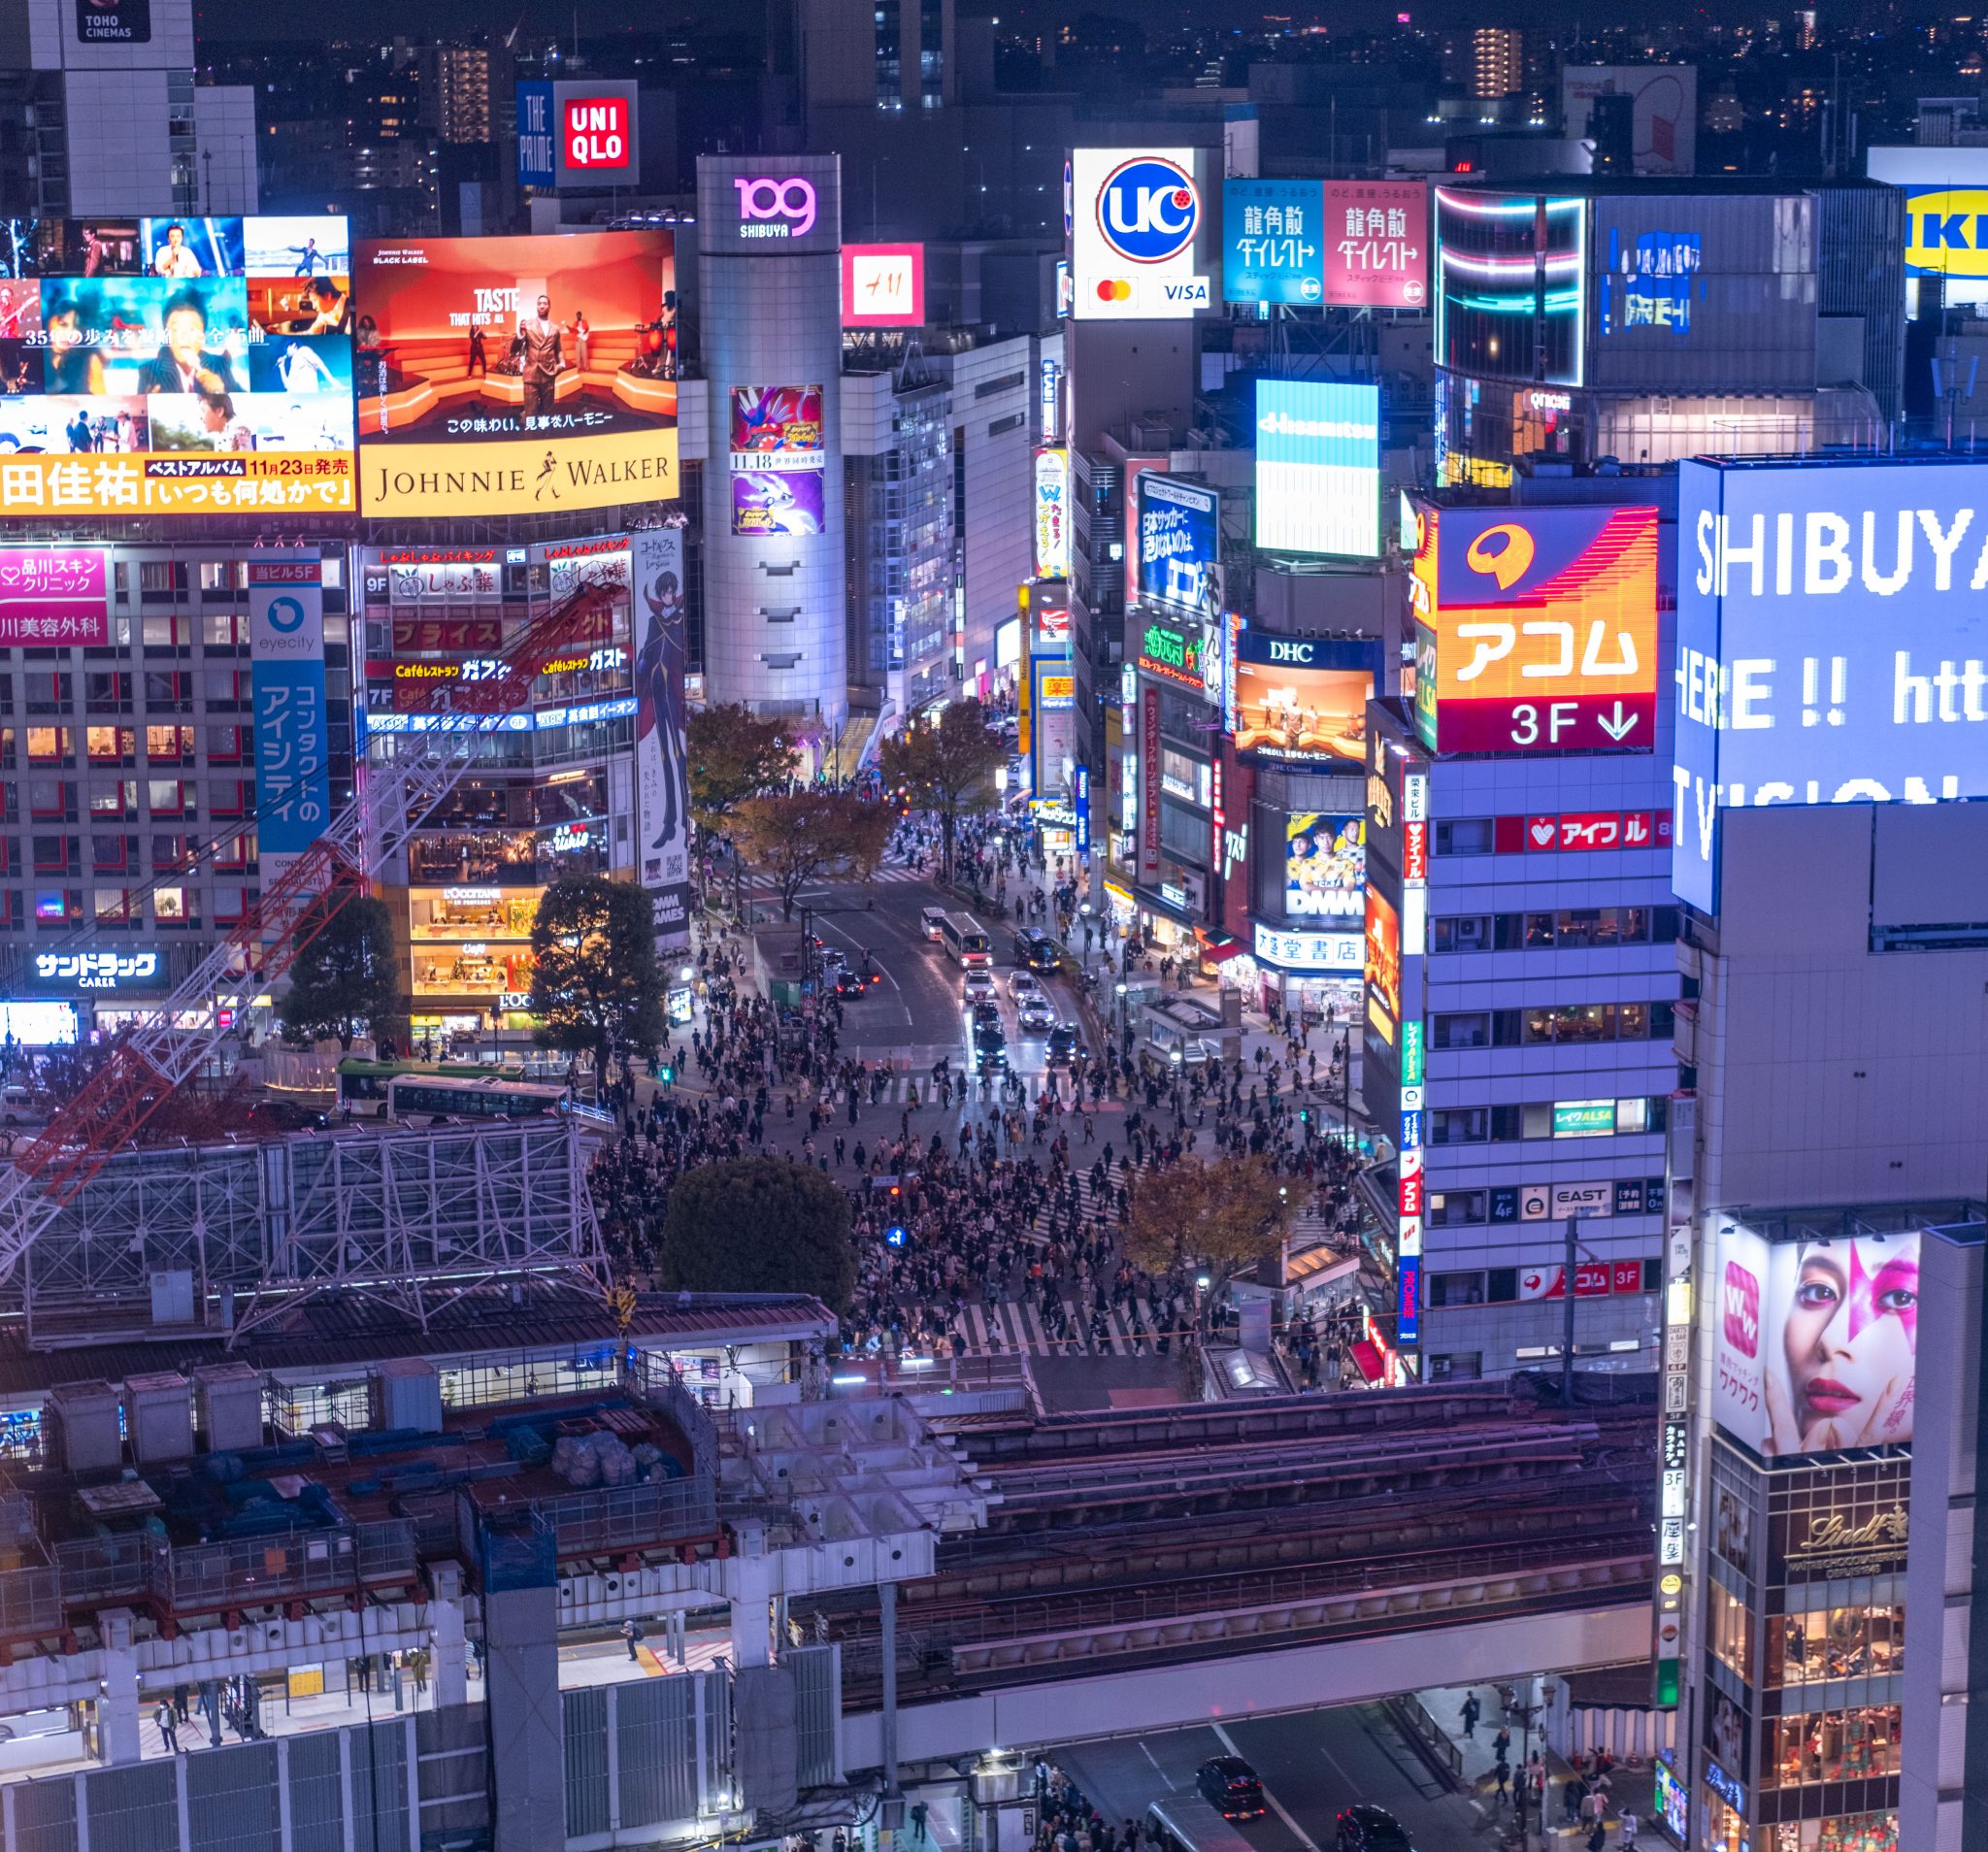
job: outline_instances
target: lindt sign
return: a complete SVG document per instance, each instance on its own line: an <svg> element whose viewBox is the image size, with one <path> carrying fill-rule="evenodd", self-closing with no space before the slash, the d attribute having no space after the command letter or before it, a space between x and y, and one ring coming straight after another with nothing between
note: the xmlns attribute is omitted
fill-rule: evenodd
<svg viewBox="0 0 1988 1852"><path fill-rule="evenodd" d="M766 177L737 178L733 182L739 196L740 237L757 239L804 238L814 226L817 214L817 196L813 182L799 176L779 180Z"/></svg>

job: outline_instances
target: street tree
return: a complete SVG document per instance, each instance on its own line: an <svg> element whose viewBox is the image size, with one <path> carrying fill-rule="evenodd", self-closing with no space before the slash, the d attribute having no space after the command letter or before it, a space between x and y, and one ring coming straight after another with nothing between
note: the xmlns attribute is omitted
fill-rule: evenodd
<svg viewBox="0 0 1988 1852"><path fill-rule="evenodd" d="M785 741L782 721L759 716L742 704L719 704L691 712L686 728L687 765L691 815L700 837L700 853L707 849L712 839L729 834L734 810L744 802L783 789L798 768L801 755ZM734 905L737 901L738 862L734 860Z"/></svg>
<svg viewBox="0 0 1988 1852"><path fill-rule="evenodd" d="M1148 1273L1161 1273L1177 1268L1206 1277L1209 1283L1199 1299L1198 1333L1205 1339L1209 1312L1230 1280L1278 1250L1293 1222L1294 1207L1267 1157L1254 1154L1205 1160L1185 1155L1173 1164L1135 1173L1123 1244L1126 1257Z"/></svg>
<svg viewBox="0 0 1988 1852"><path fill-rule="evenodd" d="M662 974L655 951L650 897L633 883L587 876L556 881L546 889L537 909L530 939L534 957L529 1009L540 1020L533 1037L540 1045L571 1052L591 1051L597 1076L604 1076L612 1049L653 1048L665 1039Z"/></svg>
<svg viewBox="0 0 1988 1852"><path fill-rule="evenodd" d="M977 699L948 704L935 720L914 722L882 743L881 773L887 789L903 789L911 806L932 812L939 818L942 842L942 876L952 877L957 829L962 819L991 811L998 799L993 774L1008 758L1008 743L989 723L989 712Z"/></svg>
<svg viewBox="0 0 1988 1852"><path fill-rule="evenodd" d="M283 1039L299 1047L322 1039L335 1038L346 1054L363 1024L378 1034L384 1025L405 1013L396 973L390 911L383 902L347 889L333 889L307 916L301 935L306 941L291 967L288 989L280 1006Z"/></svg>
<svg viewBox="0 0 1988 1852"><path fill-rule="evenodd" d="M756 872L770 877L780 900L783 919L792 920L797 896L805 887L826 879L867 879L880 862L892 825L887 809L851 793L807 788L793 793L749 799L736 808L732 825L743 855Z"/></svg>
<svg viewBox="0 0 1988 1852"><path fill-rule="evenodd" d="M664 1288L701 1292L809 1293L839 1313L846 1308L856 1280L857 1261L851 1235L852 1213L848 1195L816 1170L782 1158L750 1157L689 1169L672 1185L663 1228L658 1269Z"/></svg>

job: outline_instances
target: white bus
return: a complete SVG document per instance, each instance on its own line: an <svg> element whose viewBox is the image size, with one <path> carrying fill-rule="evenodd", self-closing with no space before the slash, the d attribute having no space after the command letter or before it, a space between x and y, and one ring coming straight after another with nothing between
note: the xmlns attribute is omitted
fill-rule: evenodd
<svg viewBox="0 0 1988 1852"><path fill-rule="evenodd" d="M961 912L947 914L941 923L940 938L949 956L965 970L991 970L993 959L989 936L972 916Z"/></svg>
<svg viewBox="0 0 1988 1852"><path fill-rule="evenodd" d="M385 1117L402 1121L421 1122L437 1116L472 1119L512 1119L551 1116L568 1108L567 1089L557 1084L522 1082L425 1074L396 1075L388 1081Z"/></svg>
<svg viewBox="0 0 1988 1852"><path fill-rule="evenodd" d="M1146 1817L1149 1840L1165 1852L1255 1852L1249 1841L1208 1802L1196 1794L1173 1795L1149 1804Z"/></svg>

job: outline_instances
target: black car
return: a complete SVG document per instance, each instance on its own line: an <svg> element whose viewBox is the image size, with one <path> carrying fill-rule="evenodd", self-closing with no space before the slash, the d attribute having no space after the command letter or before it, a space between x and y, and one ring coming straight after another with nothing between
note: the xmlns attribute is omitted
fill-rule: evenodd
<svg viewBox="0 0 1988 1852"><path fill-rule="evenodd" d="M258 1131L273 1130L285 1133L326 1129L329 1119L324 1111L291 1101L277 1099L258 1101L250 1107L248 1116L251 1126Z"/></svg>
<svg viewBox="0 0 1988 1852"><path fill-rule="evenodd" d="M1414 1852L1407 1831L1392 1814L1376 1806L1361 1804L1346 1808L1337 1816L1337 1852Z"/></svg>
<svg viewBox="0 0 1988 1852"><path fill-rule="evenodd" d="M1014 937L1014 961L1017 966L1041 974L1056 974L1061 968L1063 949L1053 938L1038 929L1021 928Z"/></svg>
<svg viewBox="0 0 1988 1852"><path fill-rule="evenodd" d="M1197 1771L1196 1782L1199 1793L1228 1820L1245 1820L1263 1815L1267 1811L1260 1778L1249 1765L1238 1756L1221 1756L1205 1763Z"/></svg>
<svg viewBox="0 0 1988 1852"><path fill-rule="evenodd" d="M1075 1067L1082 1064L1085 1057L1078 1031L1074 1025L1064 1023L1051 1030L1047 1041L1047 1062L1050 1067Z"/></svg>
<svg viewBox="0 0 1988 1852"><path fill-rule="evenodd" d="M867 981L858 972L845 970L837 976L834 986L835 993L845 1001L859 999L866 995L873 979Z"/></svg>
<svg viewBox="0 0 1988 1852"><path fill-rule="evenodd" d="M982 1069L1005 1069L1008 1062L1005 1034L1000 1024L996 1022L976 1025L974 1037L976 1064Z"/></svg>
<svg viewBox="0 0 1988 1852"><path fill-rule="evenodd" d="M973 1006L973 1020L976 1031L990 1027L998 1031L1003 1027L998 1007L993 1001L982 1001Z"/></svg>

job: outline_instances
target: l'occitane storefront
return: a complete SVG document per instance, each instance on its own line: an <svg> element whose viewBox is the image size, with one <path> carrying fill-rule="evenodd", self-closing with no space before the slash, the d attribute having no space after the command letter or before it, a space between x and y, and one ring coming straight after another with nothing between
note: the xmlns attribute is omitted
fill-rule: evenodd
<svg viewBox="0 0 1988 1852"><path fill-rule="evenodd" d="M528 1028L527 1003L533 967L529 939L544 887L514 888L491 885L447 885L409 890L409 921L413 1006L410 1019L416 1034Z"/></svg>

